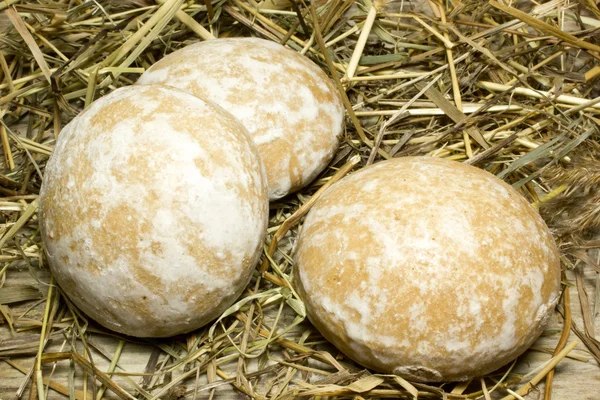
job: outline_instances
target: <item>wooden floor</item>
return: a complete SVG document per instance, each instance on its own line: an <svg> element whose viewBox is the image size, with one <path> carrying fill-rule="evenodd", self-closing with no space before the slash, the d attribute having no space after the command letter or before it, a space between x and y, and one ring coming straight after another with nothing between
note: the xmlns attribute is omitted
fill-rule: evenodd
<svg viewBox="0 0 600 400"><path fill-rule="evenodd" d="M556 370L553 392L553 399L594 400L600 399L600 368L586 350L584 346L580 344L561 362ZM560 334L561 324L555 315L550 325L532 348L521 357L513 370L522 374L527 374L548 360ZM17 391L25 381L25 374L33 367L34 357L27 358L12 358L0 361L0 400L18 399ZM132 372L143 372L154 346L141 342L137 343L127 342L120 357L117 370ZM118 341L110 336L92 334L89 341L99 350L94 353L94 363L105 372L109 365L107 358L101 354L111 356L115 352ZM18 333L13 338L4 323L0 328L0 355L13 344L26 340L37 341L39 329ZM53 366L48 364L44 370L44 377L51 376L53 380L68 388L69 361L62 361ZM44 291L44 286L33 279L27 269L8 271L10 279L6 281L11 285L29 284L35 285ZM571 288L571 297L573 320L581 329L582 325L581 311L576 289ZM228 383L217 388L217 399L237 399L246 397L234 391ZM68 351L69 345L63 336L53 337L45 352ZM596 273L589 269L585 281L592 308L595 297ZM120 376L114 378L122 387L132 390L133 386L131 382ZM50 389L47 396L50 400L66 397ZM530 394L527 399L538 399L543 388L543 383L538 391ZM193 388L196 383L194 377L185 382L188 387ZM12 312L27 309L26 304L11 308ZM595 316L596 335L599 331L600 318ZM108 391L103 398L110 399L119 398ZM196 399L207 398L208 393L198 393ZM22 398L29 398L29 382ZM131 377L136 382L141 382L141 377ZM39 276L40 281L45 281L48 276ZM572 333L569 341L578 340ZM32 355L38 349L32 346ZM79 369L75 371L78 376L82 373ZM171 395L163 398L175 399ZM157 389L152 395L159 394ZM203 385L202 378L198 385ZM175 372L172 378L177 378Z"/></svg>
<svg viewBox="0 0 600 400"><path fill-rule="evenodd" d="M0 400L29 399L31 382L26 376L32 370L39 340L39 328L18 332L13 336L6 323L0 323ZM586 350L583 344L579 344L557 367L553 387L553 399L563 400L600 400L600 367ZM520 357L512 371L524 375L530 373L551 358L551 354L563 328L556 314L544 333L529 351ZM143 372L156 346L142 341L137 342L126 342L117 366L117 371ZM89 341L94 348L93 355L95 365L103 372L109 368L109 360L115 352L119 341L115 338L107 335L90 334ZM27 285L36 286L43 294L47 289L48 276L42 273L34 278L25 264L8 269L4 287ZM591 307L596 304L598 312L594 317L596 338L600 338L600 295L596 290L597 273L590 268L586 268L585 285ZM48 377L67 388L69 384L69 360L44 366L44 377ZM67 336L57 335L52 337L45 348L45 352L70 351ZM231 385L225 383L217 388L215 399L246 399L246 396L235 391ZM582 312L576 289L572 287L571 292L571 309L573 313L573 321L583 330ZM132 393L136 384L143 380L138 376L127 377L121 376L113 376L114 381ZM30 357L11 357L10 352L13 347L22 345L30 342ZM27 311L35 301L9 306L13 315L19 315ZM44 303L40 303L27 313L27 318L39 319L43 309ZM160 388L150 393L162 400L178 400L177 393L160 394ZM544 386L542 382L537 389L527 396L526 399L543 399ZM193 389L195 385L202 385L206 383L202 375L198 383L194 376L185 381L186 386ZM68 398L52 389L48 389L47 399L63 399ZM11 26L4 14L0 14L0 32ZM75 369L76 389L81 390L82 369ZM186 395L186 399L208 399L208 393L200 392L195 395ZM107 391L102 398L109 399L119 399L114 393ZM492 398L502 398L507 392L492 393ZM424 0L413 0L416 9L423 9L420 5ZM568 341L580 341L572 332ZM180 371L175 371L169 379L176 379ZM307 323L298 329L310 329ZM570 273L568 277L572 284L574 277ZM314 375L314 381L322 377ZM235 369L232 363L229 370ZM332 353L336 354L335 349L331 348ZM570 24L578 26L574 21ZM224 370L229 371L225 365Z"/></svg>

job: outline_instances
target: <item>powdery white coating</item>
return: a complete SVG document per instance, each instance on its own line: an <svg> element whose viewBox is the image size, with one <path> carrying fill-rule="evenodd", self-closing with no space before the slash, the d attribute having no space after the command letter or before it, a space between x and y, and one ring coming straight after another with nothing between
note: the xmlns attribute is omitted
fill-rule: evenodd
<svg viewBox="0 0 600 400"><path fill-rule="evenodd" d="M486 171L456 162L426 157L407 157L382 162L353 174L334 185L319 199L306 218L296 250L295 284L306 305L309 318L328 340L357 362L379 371L399 374L411 379L423 381L451 381L464 380L490 372L509 362L527 349L540 334L559 296L560 266L558 252L552 237L541 218L515 190Z"/></svg>
<svg viewBox="0 0 600 400"><path fill-rule="evenodd" d="M320 68L305 57L274 42L255 38L230 38L200 42L186 47L168 55L149 68L137 82L141 84L158 84L176 87L217 103L238 118L248 130L256 143L266 168L271 200L277 199L310 183L327 165L337 149L343 126L344 110L340 96L333 84Z"/></svg>
<svg viewBox="0 0 600 400"><path fill-rule="evenodd" d="M261 251L268 219L268 204L266 175L256 148L247 132L234 117L219 107L180 90L151 85L139 85L116 90L95 102L63 129L47 167L40 198L43 237L52 271L57 281L75 304L91 317L108 328L129 335L147 337L168 336L193 330L210 321L232 304L247 284Z"/></svg>

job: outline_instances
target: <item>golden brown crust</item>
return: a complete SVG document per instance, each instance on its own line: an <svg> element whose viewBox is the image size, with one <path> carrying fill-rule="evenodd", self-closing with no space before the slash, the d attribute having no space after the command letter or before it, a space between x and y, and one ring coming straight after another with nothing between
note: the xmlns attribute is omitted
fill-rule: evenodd
<svg viewBox="0 0 600 400"><path fill-rule="evenodd" d="M332 157L338 145L338 137L342 131L344 111L340 96L332 82L318 67L305 57L276 43L254 38L228 38L197 43L170 54L157 62L143 74L138 83L164 84L186 90L200 97L216 102L239 119L249 131L256 143L266 168L269 185L269 195L272 201L311 182L325 167Z"/></svg>
<svg viewBox="0 0 600 400"><path fill-rule="evenodd" d="M195 329L216 317L238 297L249 280L262 248L268 214L266 178L257 150L244 128L230 115L218 107L175 89L141 85L117 90L96 102L63 130L48 166L40 198L43 236L52 270L58 282L77 306L108 328L134 336L167 336Z"/></svg>
<svg viewBox="0 0 600 400"><path fill-rule="evenodd" d="M306 218L297 248L295 283L306 304L309 318L326 337L351 358L368 367L424 381L464 380L496 369L522 353L539 335L558 297L560 270L558 252L549 231L539 216L516 191L487 172L455 162L423 157L408 157L383 162L360 171L336 184L325 193Z"/></svg>

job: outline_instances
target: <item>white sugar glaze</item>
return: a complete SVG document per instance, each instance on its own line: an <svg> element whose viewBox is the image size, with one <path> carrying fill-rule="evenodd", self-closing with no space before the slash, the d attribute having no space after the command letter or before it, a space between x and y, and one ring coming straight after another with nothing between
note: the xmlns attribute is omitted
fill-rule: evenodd
<svg viewBox="0 0 600 400"><path fill-rule="evenodd" d="M306 303L309 317L328 339L358 362L383 372L395 372L420 381L463 380L498 368L525 350L539 335L558 297L560 281L560 266L557 249L547 228L539 216L516 191L487 172L455 162L421 157L407 157L379 163L347 177L330 188L311 210L304 223L297 248L296 284Z"/></svg>
<svg viewBox="0 0 600 400"><path fill-rule="evenodd" d="M114 330L136 336L166 336L195 329L215 317L237 298L248 281L261 250L268 218L268 206L266 178L258 153L247 132L233 117L220 108L182 91L162 87L140 85L119 89L98 100L63 129L48 165L41 193L41 211L43 235L53 274L75 304L100 323Z"/></svg>
<svg viewBox="0 0 600 400"><path fill-rule="evenodd" d="M311 182L325 167L332 157L338 145L338 137L342 131L344 109L337 90L321 69L307 58L276 43L256 38L228 38L195 43L168 55L149 68L137 82L141 84L159 84L177 87L218 104L238 118L248 130L256 143L266 168L269 185L269 195L272 201Z"/></svg>

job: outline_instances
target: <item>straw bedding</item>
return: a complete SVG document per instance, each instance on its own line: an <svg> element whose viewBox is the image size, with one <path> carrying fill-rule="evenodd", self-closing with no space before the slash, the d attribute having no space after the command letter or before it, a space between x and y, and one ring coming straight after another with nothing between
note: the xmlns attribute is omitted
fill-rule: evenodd
<svg viewBox="0 0 600 400"><path fill-rule="evenodd" d="M301 397L374 398L516 398L531 393L549 398L553 378L562 394L576 390L560 385L562 365L567 362L588 385L590 396L599 377L600 345L593 328L600 302L600 236L600 10L594 0L510 1L347 1L234 0L230 1L139 0L113 1L6 0L0 3L0 101L2 153L0 190L0 397L163 399L229 398L286 399ZM327 169L308 188L272 203L267 245L253 279L240 300L211 325L184 336L159 340L142 340L119 336L98 326L70 304L50 278L40 238L37 199L47 161L62 127L94 100L119 87L133 84L144 70L166 54L200 40L237 36L255 36L280 42L312 59L333 79L344 98L347 118L342 145ZM384 159L418 154L452 159L481 167L510 183L539 211L554 232L562 254L564 292L552 324L524 359L487 376L462 384L426 385L365 370L335 351L306 320L303 305L290 286L293 249L302 218L323 190L349 172ZM532 353L541 354L544 362L530 363Z"/></svg>

